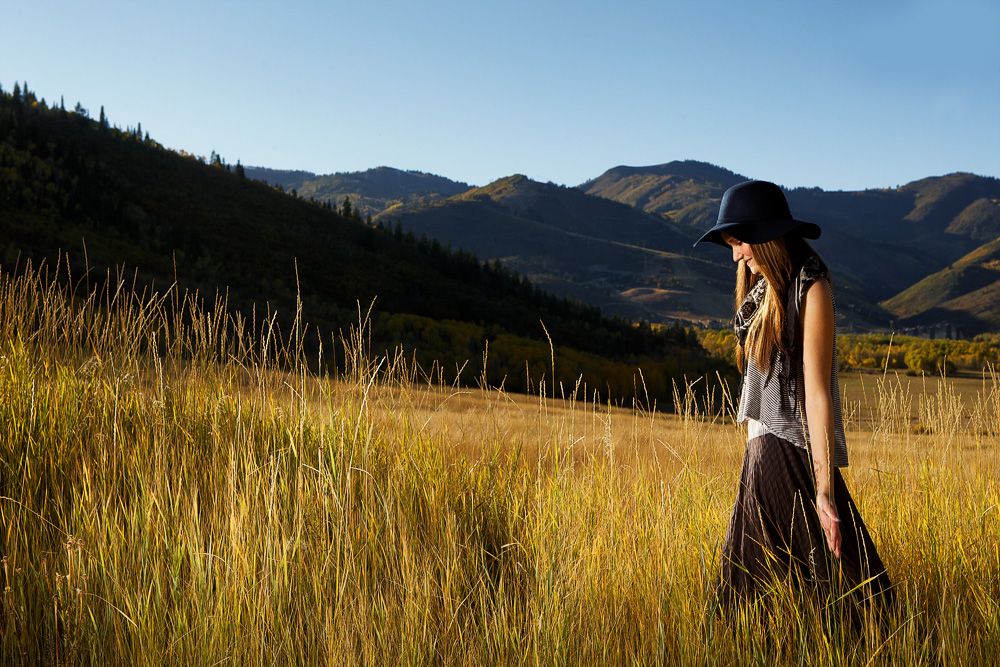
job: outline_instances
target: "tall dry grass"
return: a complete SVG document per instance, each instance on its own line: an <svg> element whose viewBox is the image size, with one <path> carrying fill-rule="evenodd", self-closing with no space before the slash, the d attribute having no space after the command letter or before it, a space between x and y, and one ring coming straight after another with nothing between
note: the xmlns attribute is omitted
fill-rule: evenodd
<svg viewBox="0 0 1000 667"><path fill-rule="evenodd" d="M1000 652L1000 565L997 486L1000 397L996 375L987 375L976 397L960 396L945 382L933 393L913 392L891 376L872 378L846 398L852 464L845 475L897 587L898 606L883 623L869 622L857 633L816 596L777 587L760 607L726 617L710 605L720 545L735 491L745 434L732 420L731 396L703 403L689 387L679 387L680 415L601 404L585 387L546 389L531 398L484 387L448 387L430 382L399 356L370 354L361 327L343 340L347 369L338 379L308 372L299 328L282 340L273 318L237 321L175 293L137 297L123 288L76 299L38 270L0 277L0 514L3 555L0 660L3 664L806 664L985 664Z"/></svg>

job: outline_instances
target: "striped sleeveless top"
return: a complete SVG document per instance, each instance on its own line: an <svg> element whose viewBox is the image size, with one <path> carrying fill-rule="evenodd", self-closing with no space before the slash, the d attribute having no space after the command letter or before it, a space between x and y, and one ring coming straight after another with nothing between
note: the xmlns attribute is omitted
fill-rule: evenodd
<svg viewBox="0 0 1000 667"><path fill-rule="evenodd" d="M808 451L807 437L808 429L804 406L804 380L799 321L802 302L809 287L817 280L831 281L828 269L817 255L812 255L804 264L789 288L786 308L787 338L790 354L777 353L770 373L765 374L751 357L747 360L737 418L737 422L750 422L752 435L761 428ZM849 463L842 419L842 407L839 383L836 338L835 336L831 372L831 392L834 423L834 447L830 460L833 467L847 467ZM762 300L767 284L762 275L756 282L737 313L737 336L744 335ZM834 319L837 308L834 301Z"/></svg>

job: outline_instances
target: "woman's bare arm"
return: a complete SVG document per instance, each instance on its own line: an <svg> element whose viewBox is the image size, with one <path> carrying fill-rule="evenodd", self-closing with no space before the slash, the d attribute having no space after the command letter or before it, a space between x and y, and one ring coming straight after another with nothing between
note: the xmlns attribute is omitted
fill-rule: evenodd
<svg viewBox="0 0 1000 667"><path fill-rule="evenodd" d="M839 558L841 541L839 521L834 500L832 455L834 444L834 423L833 402L831 394L831 374L834 338L834 316L832 298L828 283L819 279L810 286L804 298L801 310L802 328L803 370L805 389L805 411L808 424L808 435L816 482L816 504L830 550Z"/></svg>

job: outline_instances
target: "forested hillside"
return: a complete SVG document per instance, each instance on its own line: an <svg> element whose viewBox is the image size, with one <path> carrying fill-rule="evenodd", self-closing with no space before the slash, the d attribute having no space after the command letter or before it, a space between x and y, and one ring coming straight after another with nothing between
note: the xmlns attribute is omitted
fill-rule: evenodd
<svg viewBox="0 0 1000 667"><path fill-rule="evenodd" d="M50 105L17 84L0 98L0 264L5 272L44 262L54 271L58 265L81 291L119 275L128 289L165 289L175 283L213 303L217 295L259 327L270 319L288 335L300 302L311 339L324 338L329 352L331 336L355 323L372 304L372 349L392 349L400 343L430 371L433 363L447 380L464 367L463 381L475 382L489 340L489 380L515 391L544 381L552 388L553 344L556 381L571 389L579 380L615 399L634 394L636 369L642 368L651 397L669 398L673 380L719 371L692 334L679 327L654 328L602 316L597 307L549 295L498 262L483 263L470 253L450 250L437 241L365 223L355 206L309 201L247 178L245 169L214 155L208 160L165 148L140 129L116 127L101 111L97 119L79 105L70 112L62 103Z"/></svg>

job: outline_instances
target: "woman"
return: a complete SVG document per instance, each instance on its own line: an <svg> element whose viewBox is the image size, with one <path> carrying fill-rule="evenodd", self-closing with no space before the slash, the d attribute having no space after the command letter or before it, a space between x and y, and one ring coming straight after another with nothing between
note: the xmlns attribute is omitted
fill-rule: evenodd
<svg viewBox="0 0 1000 667"><path fill-rule="evenodd" d="M744 375L737 420L748 424L748 440L738 493L723 547L718 595L723 606L759 598L770 583L787 579L812 582L826 593L852 589L856 601L866 604L874 599L879 607L890 599L890 584L884 566L838 470L848 464L841 410L834 329L835 315L829 270L805 240L820 237L818 225L793 219L781 188L769 182L749 181L732 186L724 195L716 225L699 239L730 247L737 269L735 330L737 335L737 361Z"/></svg>

